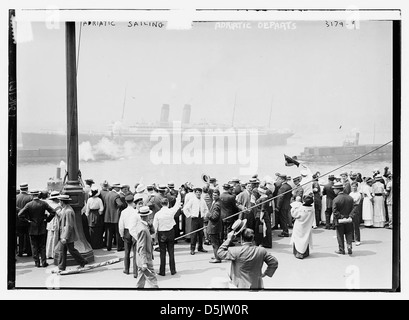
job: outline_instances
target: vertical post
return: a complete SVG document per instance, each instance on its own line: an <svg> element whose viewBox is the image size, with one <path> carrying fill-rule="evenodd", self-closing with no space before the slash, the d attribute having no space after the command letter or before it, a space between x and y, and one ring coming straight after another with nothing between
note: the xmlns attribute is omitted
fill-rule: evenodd
<svg viewBox="0 0 409 320"><path fill-rule="evenodd" d="M70 204L74 211L76 220L75 230L78 239L74 244L77 250L90 262L94 261L94 257L92 248L86 238L83 230L82 217L81 211L84 205L85 198L83 188L80 183L79 178L79 160L78 137L77 91L77 80L76 57L75 32L75 22L65 22L65 28L66 50L66 71L67 105L67 170L68 174L67 183L63 188L63 193L68 194L72 200ZM72 256L67 255L67 265L75 265L77 263ZM54 260L54 264L57 264L58 258L57 255Z"/></svg>
<svg viewBox="0 0 409 320"><path fill-rule="evenodd" d="M8 58L9 66L8 70L9 74L8 118L9 125L8 138L9 151L8 156L8 192L9 196L8 205L8 244L7 248L8 252L8 271L7 273L8 289L13 289L15 286L15 272L16 268L15 264L16 260L16 233L15 229L16 223L16 174L16 143L17 139L16 130L17 124L16 120L17 112L17 92L16 69L16 44L13 38L12 21L15 16L15 9L9 9L9 30L8 41L9 47Z"/></svg>

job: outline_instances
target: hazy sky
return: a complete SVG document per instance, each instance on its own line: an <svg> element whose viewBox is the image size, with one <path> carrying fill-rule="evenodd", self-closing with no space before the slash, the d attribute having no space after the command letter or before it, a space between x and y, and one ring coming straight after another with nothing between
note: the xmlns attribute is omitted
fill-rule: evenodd
<svg viewBox="0 0 409 320"><path fill-rule="evenodd" d="M359 30L350 30L344 27L327 27L325 21L295 21L292 30L260 29L255 21L251 29L233 30L215 28L215 23L195 23L192 30L177 31L145 26L128 27L128 22L116 22L114 26L81 26L76 22L77 40L80 33L78 71L78 96L79 130L103 130L113 121L120 120L126 91L125 122L130 123L141 121L158 121L162 104L170 104L170 120L180 120L184 104L192 104L192 121L207 121L231 124L234 102L236 97L235 124L268 125L270 108L273 103L273 127L289 128L298 133L336 130L341 124L346 129L356 128L362 131L372 132L375 128L391 134L392 100L392 23L388 21L361 21ZM32 23L33 41L18 44L18 131L66 130L65 45L64 25L58 30L47 29L45 23Z"/></svg>

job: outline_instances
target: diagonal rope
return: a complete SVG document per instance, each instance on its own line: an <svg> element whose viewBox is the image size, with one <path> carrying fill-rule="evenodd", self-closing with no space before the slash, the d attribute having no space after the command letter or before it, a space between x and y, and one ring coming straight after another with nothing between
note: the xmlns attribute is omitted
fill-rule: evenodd
<svg viewBox="0 0 409 320"><path fill-rule="evenodd" d="M244 210L238 212L234 214L224 218L221 220L226 220L242 213L253 209L263 204L271 201L287 193L291 192L296 189L314 181L314 179L304 183L281 194L274 197L269 198ZM380 149L393 142L393 140L390 141L386 143L385 143L354 159L336 168L321 175L319 176L322 177L328 175L331 173L336 171L352 163L357 161L366 156ZM173 240L177 240L199 231L203 230L207 227L203 227L199 229L198 229L179 237L178 237Z"/></svg>

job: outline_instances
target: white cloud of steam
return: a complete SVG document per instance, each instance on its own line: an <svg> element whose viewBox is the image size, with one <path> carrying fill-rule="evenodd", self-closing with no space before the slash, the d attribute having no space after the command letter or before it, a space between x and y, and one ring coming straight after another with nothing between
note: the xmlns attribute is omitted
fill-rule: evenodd
<svg viewBox="0 0 409 320"><path fill-rule="evenodd" d="M126 141L122 144L117 143L114 141L104 137L96 145L92 145L89 141L82 142L79 146L79 157L81 161L94 161L110 159L116 159L133 156L137 150L137 144L132 141Z"/></svg>

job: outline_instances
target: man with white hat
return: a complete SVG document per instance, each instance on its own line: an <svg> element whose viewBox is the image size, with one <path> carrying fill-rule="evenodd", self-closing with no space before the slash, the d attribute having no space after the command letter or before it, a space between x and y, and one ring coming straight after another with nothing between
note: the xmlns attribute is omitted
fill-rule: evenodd
<svg viewBox="0 0 409 320"><path fill-rule="evenodd" d="M32 195L33 199L20 210L18 214L18 219L29 221L29 232L32 250L33 259L34 259L36 267L46 267L49 265L46 261L46 236L47 238L46 222L50 222L57 212L46 202L39 199L40 191L34 190L29 193ZM49 216L45 215L47 210L50 214Z"/></svg>
<svg viewBox="0 0 409 320"><path fill-rule="evenodd" d="M54 250L59 240L58 237L59 217L61 209L58 198L61 192L54 190L49 194L51 195L45 200L50 206L56 210L56 214L52 220L48 223L46 227L47 231L46 252L46 256L49 260L54 258Z"/></svg>
<svg viewBox="0 0 409 320"><path fill-rule="evenodd" d="M232 231L227 235L227 239L219 248L217 252L220 259L231 260L230 278L232 282L237 288L248 289L263 289L264 287L262 277L267 276L272 277L278 267L278 260L263 247L254 245L254 232L252 229L246 228L246 219L244 220L237 219L232 227ZM242 240L242 246L230 247L230 244L236 236L241 236ZM267 268L263 273L262 269L265 262L267 264Z"/></svg>
<svg viewBox="0 0 409 320"><path fill-rule="evenodd" d="M152 212L148 206L143 206L139 209L138 213L141 219L138 222L135 227L132 227L129 231L131 235L136 241L136 260L138 271L136 287L139 288L144 288L147 280L151 288L158 288L157 279L154 271L153 262L153 248L151 232L153 231L148 222L150 220L150 216Z"/></svg>
<svg viewBox="0 0 409 320"><path fill-rule="evenodd" d="M31 257L32 253L29 234L28 229L29 231L29 224L25 221L23 221L17 218L16 221L16 225L17 243L18 241L17 250L17 255L21 257L24 254L28 254L26 255ZM16 197L16 207L18 208L17 213L28 203L32 200L32 196L28 194L28 183L20 183L20 193Z"/></svg>

